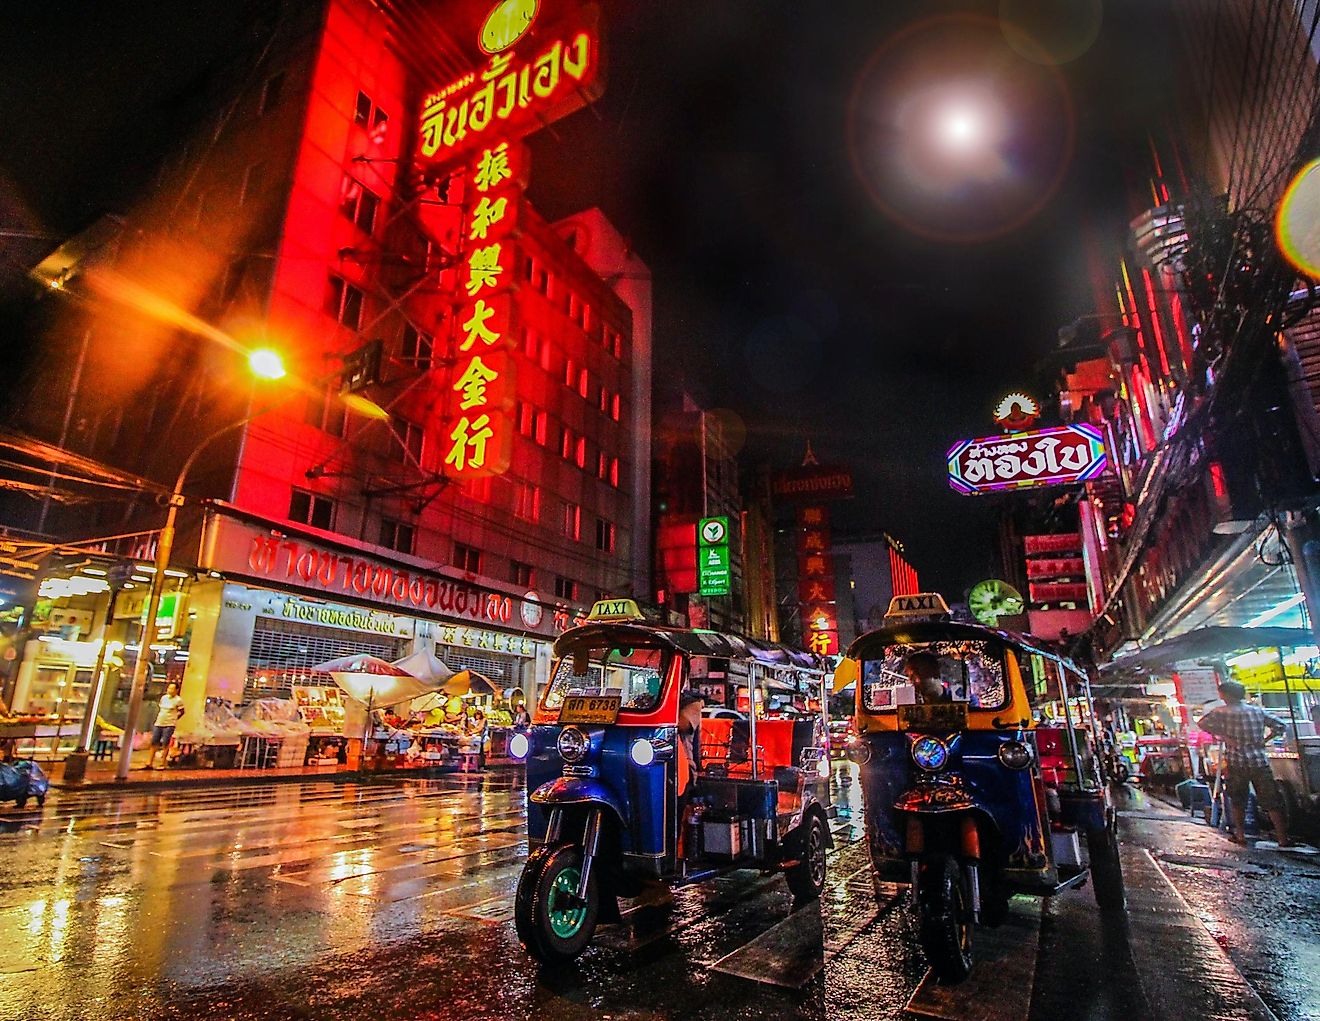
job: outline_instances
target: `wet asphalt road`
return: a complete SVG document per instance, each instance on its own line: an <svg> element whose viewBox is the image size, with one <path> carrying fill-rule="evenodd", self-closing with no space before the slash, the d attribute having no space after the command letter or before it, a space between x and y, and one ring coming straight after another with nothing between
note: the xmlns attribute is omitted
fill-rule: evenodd
<svg viewBox="0 0 1320 1021"><path fill-rule="evenodd" d="M579 962L552 971L539 969L518 946L511 920L512 891L526 850L520 778L514 773L358 784L310 783L141 793L91 792L53 796L43 814L0 810L0 1019L203 1018L887 1018L901 1016L1002 1019L1279 1018L1320 1019L1320 864L1267 852L1242 852L1160 803L1134 802L1124 820L1130 901L1128 917L1101 917L1086 889L1043 903L1019 898L1006 926L976 934L980 961L967 984L944 990L925 977L902 890L893 887L877 905L865 865L856 782L842 766L834 778L840 810L828 892L821 904L794 911L782 878L743 873L631 906L624 926L604 928Z"/></svg>

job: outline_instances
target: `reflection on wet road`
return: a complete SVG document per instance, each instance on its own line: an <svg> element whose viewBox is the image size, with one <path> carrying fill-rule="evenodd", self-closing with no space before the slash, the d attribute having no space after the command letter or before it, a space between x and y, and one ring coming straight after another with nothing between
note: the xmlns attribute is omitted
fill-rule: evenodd
<svg viewBox="0 0 1320 1021"><path fill-rule="evenodd" d="M512 772L405 782L275 784L257 788L63 794L40 814L1 814L0 938L0 1018L525 1018L665 1017L887 1018L909 1013L929 1017L1008 1019L1043 1017L1116 1018L1162 1017L1143 999L1129 936L1102 922L1083 891L1050 903L1019 901L1007 926L977 934L980 963L966 986L943 990L925 977L903 888L885 887L877 898L866 865L855 779L846 766L836 771L837 818L829 886L822 903L795 910L783 879L746 871L668 896L658 891L627 905L624 924L600 929L595 944L578 962L542 971L519 948L511 921L512 892L526 852L521 779Z"/></svg>

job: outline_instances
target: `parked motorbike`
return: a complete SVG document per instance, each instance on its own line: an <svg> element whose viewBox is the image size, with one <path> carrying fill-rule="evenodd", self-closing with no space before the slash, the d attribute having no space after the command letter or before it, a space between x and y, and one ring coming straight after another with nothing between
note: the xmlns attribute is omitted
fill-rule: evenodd
<svg viewBox="0 0 1320 1021"><path fill-rule="evenodd" d="M13 801L18 809L23 810L30 799L35 799L39 808L43 808L50 781L34 760L20 760L16 762L0 762L0 803Z"/></svg>

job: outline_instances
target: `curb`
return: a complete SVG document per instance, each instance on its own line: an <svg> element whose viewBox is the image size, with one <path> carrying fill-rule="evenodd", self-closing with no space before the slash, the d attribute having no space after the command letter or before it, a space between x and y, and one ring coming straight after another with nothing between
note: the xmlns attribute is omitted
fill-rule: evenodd
<svg viewBox="0 0 1320 1021"><path fill-rule="evenodd" d="M143 780L118 781L114 780L78 781L70 783L52 781L49 789L66 794L81 792L100 792L112 791L126 793L174 789L260 786L282 783L352 783L377 784L416 779L431 780L449 776L467 776L480 778L484 773L462 773L456 770L423 768L414 770L385 772L368 772L344 771L318 773L265 775L255 770L245 774L212 778L208 777L166 778ZM517 767L494 766L487 769L487 773L498 772Z"/></svg>

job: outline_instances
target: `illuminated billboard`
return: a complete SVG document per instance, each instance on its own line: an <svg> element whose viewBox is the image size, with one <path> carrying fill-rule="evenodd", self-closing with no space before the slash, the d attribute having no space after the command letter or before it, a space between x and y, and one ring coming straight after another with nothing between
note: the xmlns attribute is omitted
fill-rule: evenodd
<svg viewBox="0 0 1320 1021"><path fill-rule="evenodd" d="M965 495L978 495L989 492L1079 483L1098 477L1109 467L1107 453L1100 430L1088 425L1075 424L1065 426L959 441L948 451L947 458L950 487Z"/></svg>

